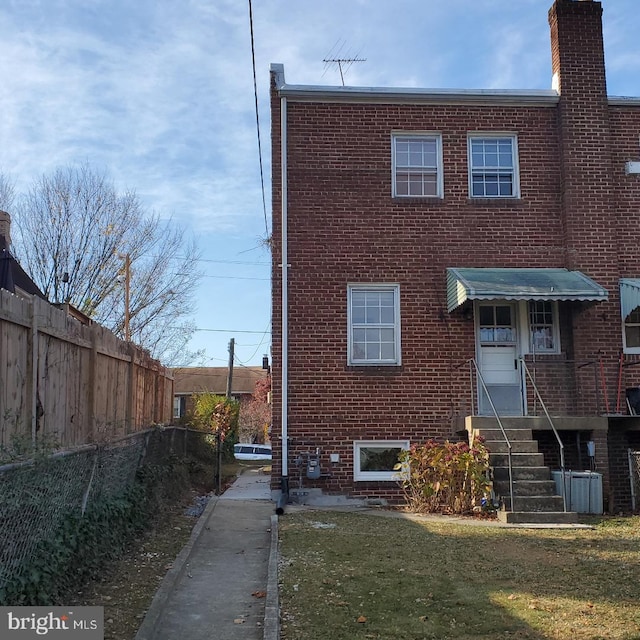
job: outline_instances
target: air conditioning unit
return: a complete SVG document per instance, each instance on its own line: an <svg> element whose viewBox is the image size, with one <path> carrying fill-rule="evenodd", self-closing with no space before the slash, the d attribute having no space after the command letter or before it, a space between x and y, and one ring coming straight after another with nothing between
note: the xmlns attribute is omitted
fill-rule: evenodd
<svg viewBox="0 0 640 640"><path fill-rule="evenodd" d="M580 472L572 471L564 471L564 484L567 510L587 514L603 514L603 501L602 474L589 471ZM558 495L562 495L562 471L552 471L552 477L556 484L556 490Z"/></svg>

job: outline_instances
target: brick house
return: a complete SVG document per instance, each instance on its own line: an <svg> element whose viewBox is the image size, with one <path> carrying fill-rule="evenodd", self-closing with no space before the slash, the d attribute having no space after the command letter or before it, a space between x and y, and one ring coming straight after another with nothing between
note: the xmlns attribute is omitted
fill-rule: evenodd
<svg viewBox="0 0 640 640"><path fill-rule="evenodd" d="M640 424L629 408L626 391L640 385L640 324L640 262L637 227L640 187L640 98L611 98L606 91L601 2L556 0L550 10L553 89L546 91L483 91L286 85L282 64L271 67L273 206L273 496L297 478L296 460L318 451L321 475L303 482L326 493L399 500L400 491L384 455L429 439L454 439L492 428L509 442L520 428L536 443L536 467L595 470L601 473L605 508L630 510L632 501L627 449L640 449Z"/></svg>
<svg viewBox="0 0 640 640"><path fill-rule="evenodd" d="M174 379L174 391L173 414L174 420L188 419L194 408L194 397L203 393L209 393L224 396L227 391L229 371L228 367L180 367L171 369ZM233 370L231 396L242 404L249 401L253 396L258 381L267 378L268 372L262 367L238 367Z"/></svg>

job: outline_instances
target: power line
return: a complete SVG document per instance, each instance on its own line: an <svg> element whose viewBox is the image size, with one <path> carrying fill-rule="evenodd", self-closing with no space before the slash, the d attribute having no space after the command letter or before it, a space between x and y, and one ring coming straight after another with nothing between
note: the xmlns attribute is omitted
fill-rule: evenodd
<svg viewBox="0 0 640 640"><path fill-rule="evenodd" d="M191 262L198 262L211 263L256 266L270 266L271 262L257 262L234 260L221 260L201 258L194 258L183 256L165 256L151 255L146 253L142 253L141 256L145 256L151 258L157 258L162 257L168 260L185 260L187 259Z"/></svg>
<svg viewBox="0 0 640 640"><path fill-rule="evenodd" d="M270 333L269 329L260 331L242 330L216 329L208 328L196 328L192 331L201 332L211 332L234 333L257 334L259 335L262 334Z"/></svg>
<svg viewBox="0 0 640 640"><path fill-rule="evenodd" d="M191 261L198 262L219 263L224 264L245 265L250 266L270 266L271 263L267 262L258 262L242 261L226 260L222 260L206 259L201 258L197 259L194 259Z"/></svg>
<svg viewBox="0 0 640 640"><path fill-rule="evenodd" d="M249 0L248 4L249 6L250 33L251 37L251 45L254 91L256 119L257 136L261 184L264 218L266 236L268 239L269 233L267 218L264 178L261 143L259 117L256 71L254 34L253 25L252 2Z"/></svg>
<svg viewBox="0 0 640 640"><path fill-rule="evenodd" d="M253 359L256 355L260 349L265 343L267 339L267 336L271 333L269 329L271 322L269 321L264 331L262 338L260 342L256 347L254 352L248 359L249 361ZM238 359L236 354L236 358L241 365L244 366L246 365ZM248 346L247 344L243 346Z"/></svg>
<svg viewBox="0 0 640 640"><path fill-rule="evenodd" d="M236 356L236 363L238 366L248 370L247 373L250 375L254 375L260 378L266 377L267 373L260 365L247 365L242 363L238 361ZM260 369L265 372L262 375L259 371L255 371L255 369Z"/></svg>
<svg viewBox="0 0 640 640"><path fill-rule="evenodd" d="M225 279L243 280L262 281L270 281L270 278L245 277L241 276L224 276L214 275L200 274L199 278L200 277L204 278ZM174 275L181 276L187 276L188 274L178 273Z"/></svg>

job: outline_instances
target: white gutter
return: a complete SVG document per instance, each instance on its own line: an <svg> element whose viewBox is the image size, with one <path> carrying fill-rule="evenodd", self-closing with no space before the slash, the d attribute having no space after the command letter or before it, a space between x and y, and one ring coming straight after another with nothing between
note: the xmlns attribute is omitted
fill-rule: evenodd
<svg viewBox="0 0 640 640"><path fill-rule="evenodd" d="M561 97L555 90L482 90L370 87L355 87L349 86L339 87L316 85L291 85L284 83L279 88L280 96L302 102L306 101L321 102L350 102L354 103L363 102L370 104L401 104L491 106L504 105L513 106L556 107Z"/></svg>
<svg viewBox="0 0 640 640"><path fill-rule="evenodd" d="M281 97L281 258L282 262L281 267L281 312L282 318L281 347L282 351L281 356L281 427L282 449L281 471L283 491L286 485L288 474L288 276L287 213L288 209L287 196L287 97Z"/></svg>

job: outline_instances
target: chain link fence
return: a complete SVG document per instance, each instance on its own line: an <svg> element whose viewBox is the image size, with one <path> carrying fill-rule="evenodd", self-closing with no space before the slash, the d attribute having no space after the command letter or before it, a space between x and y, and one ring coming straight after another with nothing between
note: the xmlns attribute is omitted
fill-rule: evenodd
<svg viewBox="0 0 640 640"><path fill-rule="evenodd" d="M91 502L118 497L133 485L138 471L143 465L162 465L172 456L184 457L188 456L213 465L215 458L215 436L203 432L171 427L140 432L108 444L88 446L72 451L58 453L40 460L0 465L0 588L20 574L25 563L36 551L40 543L52 539L68 514L84 513Z"/></svg>
<svg viewBox="0 0 640 640"><path fill-rule="evenodd" d="M635 512L640 506L640 451L634 451L630 449L628 450L629 468L631 491L632 510Z"/></svg>

